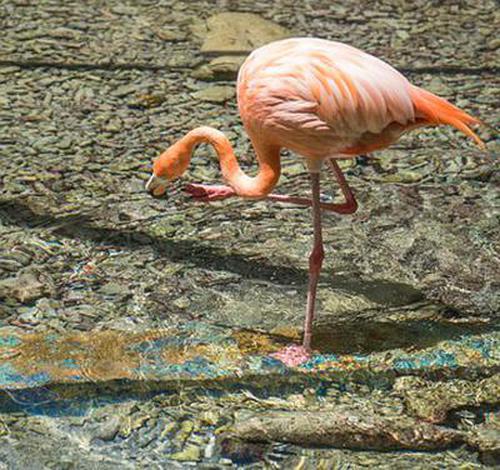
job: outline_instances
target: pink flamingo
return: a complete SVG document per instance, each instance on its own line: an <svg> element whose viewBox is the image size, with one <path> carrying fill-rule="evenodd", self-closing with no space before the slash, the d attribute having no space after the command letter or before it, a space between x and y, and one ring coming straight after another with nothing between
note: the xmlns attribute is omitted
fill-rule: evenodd
<svg viewBox="0 0 500 470"><path fill-rule="evenodd" d="M165 192L168 182L179 177L186 171L195 146L201 143L209 143L215 148L227 186L194 184L188 185L186 189L194 198L204 201L213 201L235 196L251 199L263 199L312 206L314 233L314 243L309 259L309 284L302 347L294 346L278 357L290 364L300 363L308 357L311 347L312 326L318 280L324 256L321 222L321 209L343 214L353 214L358 207L336 159L350 158L389 146L407 131L423 126L446 124L453 126L475 140L484 149L484 144L468 126L481 122L440 97L411 84L406 78L388 64L353 47L341 43L312 38L292 38L271 43L252 52L240 69L237 84L238 106L244 126L253 144L259 165L258 174L254 177L247 176L241 169L228 139L218 130L207 127L195 128L155 159L152 175L145 188L157 197ZM271 194L280 176L280 148L288 148L303 157L309 170L312 188L312 199ZM332 168L346 201L340 204L320 202L319 174L325 161Z"/></svg>

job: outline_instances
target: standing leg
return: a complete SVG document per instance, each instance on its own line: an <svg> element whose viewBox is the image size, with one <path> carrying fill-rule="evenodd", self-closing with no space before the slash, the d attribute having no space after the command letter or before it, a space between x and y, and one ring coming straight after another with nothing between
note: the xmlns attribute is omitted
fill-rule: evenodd
<svg viewBox="0 0 500 470"><path fill-rule="evenodd" d="M313 247L309 259L309 279L307 300L306 313L304 327L303 347L309 352L311 348L312 324L314 318L316 299L317 286L324 256L324 252L322 235L321 216L320 193L320 177L319 173L311 173L312 195L312 207L314 238Z"/></svg>
<svg viewBox="0 0 500 470"><path fill-rule="evenodd" d="M324 257L324 252L322 236L321 217L320 188L320 177L319 173L310 173L312 188L312 202L311 202L313 218L314 236L313 247L309 259L309 278L304 330L303 342L302 346L295 345L291 345L282 350L271 354L271 356L281 361L290 367L295 367L309 360L311 353L312 325L315 313L316 295L319 277Z"/></svg>

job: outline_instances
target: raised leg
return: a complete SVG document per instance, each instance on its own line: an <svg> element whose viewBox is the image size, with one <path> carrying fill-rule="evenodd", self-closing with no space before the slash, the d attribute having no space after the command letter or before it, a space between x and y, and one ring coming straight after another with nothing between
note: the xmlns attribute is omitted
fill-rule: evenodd
<svg viewBox="0 0 500 470"><path fill-rule="evenodd" d="M345 199L345 202L340 204L320 202L321 209L342 214L351 214L357 211L358 206L354 196L347 182L343 173L335 159L330 159L327 161L339 184ZM285 195L270 194L266 197L270 200L307 206L312 206L313 202L312 199Z"/></svg>
<svg viewBox="0 0 500 470"><path fill-rule="evenodd" d="M336 212L346 214L350 214L356 212L358 207L357 202L347 182L343 173L335 159L329 159L328 164L335 175L345 199L345 203L336 205L334 203L335 208L329 209ZM322 206L323 210L326 208Z"/></svg>
<svg viewBox="0 0 500 470"><path fill-rule="evenodd" d="M345 198L345 202L340 204L320 202L321 209L342 214L353 214L357 209L357 203L353 194L339 166L335 159L329 159L328 164L333 172L340 186L342 192ZM238 195L230 186L220 185L188 184L184 189L194 198L200 201L207 202L225 199ZM273 201L296 204L306 206L312 206L312 199L285 195L269 194L266 199Z"/></svg>
<svg viewBox="0 0 500 470"><path fill-rule="evenodd" d="M208 202L212 201L221 200L237 195L235 191L230 186L222 185L215 185L193 184L188 184L183 190L188 193L195 199L204 202Z"/></svg>
<svg viewBox="0 0 500 470"><path fill-rule="evenodd" d="M311 173L312 197L312 208L314 236L313 248L309 258L309 281L304 329L303 346L306 351L310 351L311 347L312 328L312 324L315 312L316 296L318 282L324 256L324 252L322 234L321 217L320 186L319 173Z"/></svg>

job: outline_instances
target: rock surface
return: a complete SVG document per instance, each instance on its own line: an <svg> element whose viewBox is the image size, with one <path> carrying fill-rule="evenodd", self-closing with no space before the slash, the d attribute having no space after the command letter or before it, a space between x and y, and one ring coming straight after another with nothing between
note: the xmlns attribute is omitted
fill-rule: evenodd
<svg viewBox="0 0 500 470"><path fill-rule="evenodd" d="M205 64L193 71L192 76L198 79L210 81L223 80L232 80L236 79L239 68L243 63L246 57L244 56L237 55L235 56L220 56L213 59L207 64Z"/></svg>
<svg viewBox="0 0 500 470"><path fill-rule="evenodd" d="M225 53L240 54L246 54L257 48L270 42L290 36L290 32L281 26L252 13L243 13L230 12L226 13L221 13L208 18L207 23L207 32L200 50L206 54L221 54Z"/></svg>
<svg viewBox="0 0 500 470"><path fill-rule="evenodd" d="M329 446L365 450L391 450L396 449L437 450L451 447L465 442L465 436L460 432L414 421L410 419L396 421L378 416L357 415L352 411L346 410L342 412L326 412L316 413L284 412L264 413L241 422L237 422L231 431L235 437L250 441L263 442L287 442L299 445L316 446Z"/></svg>
<svg viewBox="0 0 500 470"><path fill-rule="evenodd" d="M194 93L194 98L198 100L203 101L215 103L223 103L235 97L235 88L232 86L212 86L203 89Z"/></svg>

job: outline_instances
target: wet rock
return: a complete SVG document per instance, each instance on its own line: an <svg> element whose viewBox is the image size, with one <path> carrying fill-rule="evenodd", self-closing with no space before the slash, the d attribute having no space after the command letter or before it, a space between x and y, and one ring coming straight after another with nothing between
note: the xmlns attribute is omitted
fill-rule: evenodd
<svg viewBox="0 0 500 470"><path fill-rule="evenodd" d="M207 32L201 51L208 54L217 54L226 52L239 53L247 53L260 46L270 42L290 36L290 32L281 26L252 13L231 13L218 14L209 18L207 22Z"/></svg>
<svg viewBox="0 0 500 470"><path fill-rule="evenodd" d="M211 102L216 103L223 103L235 97L235 88L231 86L214 86L205 88L193 94L194 98L203 101Z"/></svg>
<svg viewBox="0 0 500 470"><path fill-rule="evenodd" d="M130 84L126 85L119 86L111 92L113 96L115 96L121 98L136 92L138 90L137 89L136 85Z"/></svg>
<svg viewBox="0 0 500 470"><path fill-rule="evenodd" d="M193 54L183 52L179 52L177 55L169 59L167 63L167 67L178 68L190 68L198 65L199 61L195 61Z"/></svg>
<svg viewBox="0 0 500 470"><path fill-rule="evenodd" d="M158 37L164 41L174 42L186 40L186 33L177 29L164 29L162 30L156 30L155 33Z"/></svg>
<svg viewBox="0 0 500 470"><path fill-rule="evenodd" d="M163 103L166 99L165 95L161 94L142 94L137 96L129 102L129 106L135 106L147 108L151 108L159 106Z"/></svg>
<svg viewBox="0 0 500 470"><path fill-rule="evenodd" d="M437 76L436 76L431 79L431 80L426 87L428 90L434 93L444 97L448 96L450 94L450 90L449 88L441 78Z"/></svg>
<svg viewBox="0 0 500 470"><path fill-rule="evenodd" d="M40 314L47 318L54 317L57 315L57 310L60 306L59 302L55 300L48 298L40 298L36 303L36 308Z"/></svg>
<svg viewBox="0 0 500 470"><path fill-rule="evenodd" d="M186 420L181 423L179 432L177 434L176 438L179 442L184 443L189 437L193 431L194 429L194 424L192 421Z"/></svg>
<svg viewBox="0 0 500 470"><path fill-rule="evenodd" d="M397 37L404 41L408 40L410 38L410 34L405 30L399 29L395 31L397 32L396 33Z"/></svg>
<svg viewBox="0 0 500 470"><path fill-rule="evenodd" d="M212 410L209 410L200 414L200 421L204 424L212 426L216 425L220 418L220 416L216 411Z"/></svg>
<svg viewBox="0 0 500 470"><path fill-rule="evenodd" d="M188 297L179 297L173 301L173 305L178 308L181 309L186 309L189 307L191 302L190 301Z"/></svg>
<svg viewBox="0 0 500 470"><path fill-rule="evenodd" d="M214 59L207 64L205 64L193 71L192 76L199 79L208 81L227 80L232 80L236 79L238 71L247 56L235 55L237 56L221 56Z"/></svg>
<svg viewBox="0 0 500 470"><path fill-rule="evenodd" d="M485 405L497 405L500 400L500 375L496 375L479 381L455 380L444 382L431 382L415 377L402 377L397 380L394 389L404 397L406 409L414 416L436 423L445 422L449 411L462 407L477 407Z"/></svg>
<svg viewBox="0 0 500 470"><path fill-rule="evenodd" d="M469 440L473 446L478 448L481 461L484 465L498 466L498 462L500 462L500 412L496 411L489 411L486 413L487 417L484 423L474 427L471 431L471 436Z"/></svg>
<svg viewBox="0 0 500 470"><path fill-rule="evenodd" d="M380 450L401 449L424 450L436 450L452 447L465 441L463 433L454 430L419 422L403 416L388 418L373 415L325 411L320 412L276 412L264 413L244 421L235 424L231 431L234 436L245 440L257 442L287 442L303 446L316 446L321 445L363 450L374 449Z"/></svg>
<svg viewBox="0 0 500 470"><path fill-rule="evenodd" d="M72 143L71 139L67 136L68 137L63 137L58 143L58 148L65 150L70 148L72 144Z"/></svg>
<svg viewBox="0 0 500 470"><path fill-rule="evenodd" d="M120 118L114 118L110 120L109 120L105 126L104 125L103 130L110 132L119 132L121 129L123 124Z"/></svg>
<svg viewBox="0 0 500 470"><path fill-rule="evenodd" d="M0 281L0 297L13 298L22 303L28 303L41 297L46 293L47 287L45 283L41 282L38 275L27 272L14 277L8 278Z"/></svg>
<svg viewBox="0 0 500 470"><path fill-rule="evenodd" d="M220 443L220 454L226 459L228 459L228 463L234 465L242 465L262 461L266 452L268 450L269 445L260 443L250 442L232 439L223 439Z"/></svg>
<svg viewBox="0 0 500 470"><path fill-rule="evenodd" d="M184 462L189 461L199 461L201 457L201 451L200 447L193 445L187 445L183 450L169 455L168 457L173 460Z"/></svg>
<svg viewBox="0 0 500 470"><path fill-rule="evenodd" d="M122 284L114 282L108 282L102 286L99 290L103 295L110 296L126 296L130 295L130 289L126 286Z"/></svg>
<svg viewBox="0 0 500 470"><path fill-rule="evenodd" d="M92 439L98 439L104 441L112 441L118 434L120 430L121 425L121 421L120 417L116 416L112 416L100 426L96 430L93 435Z"/></svg>
<svg viewBox="0 0 500 470"><path fill-rule="evenodd" d="M0 252L0 269L7 271L17 271L21 268L28 265L32 258L30 254L26 252L18 250L14 250L8 251L4 251Z"/></svg>

